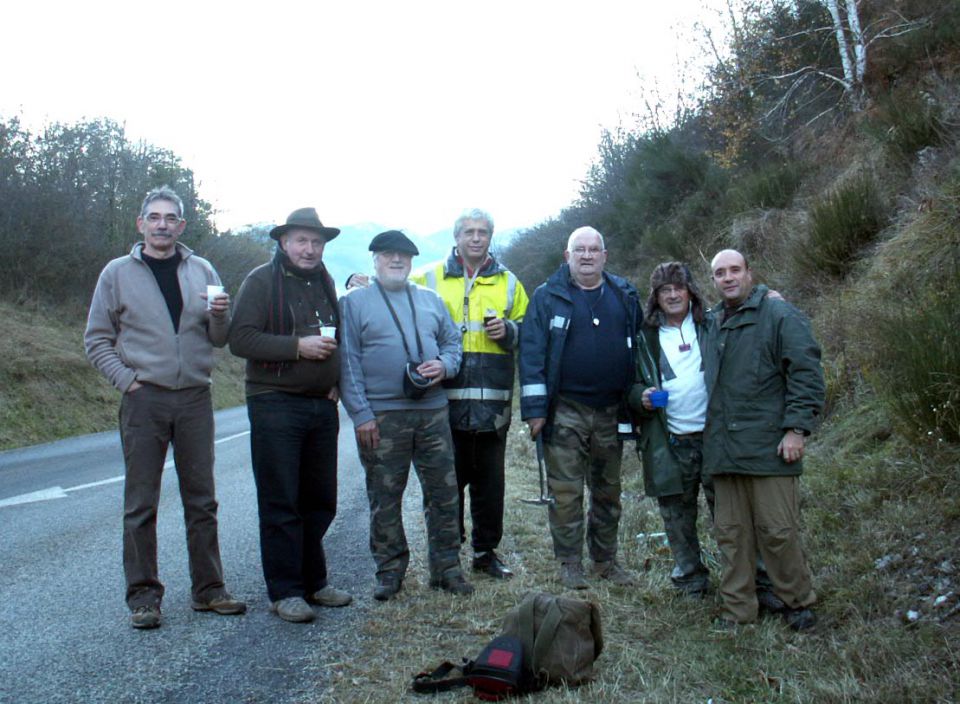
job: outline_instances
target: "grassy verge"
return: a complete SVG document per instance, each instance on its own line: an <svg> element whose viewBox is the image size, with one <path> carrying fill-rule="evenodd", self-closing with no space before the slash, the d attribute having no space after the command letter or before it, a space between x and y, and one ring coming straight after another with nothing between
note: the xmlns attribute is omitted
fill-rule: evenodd
<svg viewBox="0 0 960 704"><path fill-rule="evenodd" d="M119 395L85 359L82 340L85 319L76 314L66 321L43 309L28 309L0 301L0 314L5 322L5 334L0 337L0 450L40 443L74 435L108 430L116 427ZM214 402L217 409L243 404L243 362L218 349L217 365L214 374Z"/></svg>
<svg viewBox="0 0 960 704"><path fill-rule="evenodd" d="M594 581L585 596L601 605L606 645L595 682L575 690L553 688L529 698L545 704L575 702L950 702L960 695L960 666L956 644L960 631L957 601L958 522L956 456L921 454L894 439L881 412L869 402L858 411L837 416L812 449L804 482L805 539L820 599L820 623L814 633L799 635L769 618L729 634L711 626L719 603L713 598L696 602L674 595L667 577L673 562L665 545L636 535L663 530L654 500L643 498L638 464L631 448L625 452L621 560L639 575L639 585L629 590ZM426 701L408 691L412 676L443 661L474 656L499 630L504 613L531 590L561 593L543 508L521 504L518 499L538 495L536 469L530 445L517 426L513 429L508 453L508 492L502 553L518 575L505 584L477 575L475 595L464 600L427 590L422 548L416 548L411 578L398 599L376 606L360 633L362 654L352 662L333 665L333 685L321 701L338 702ZM468 690L456 690L430 701L474 701ZM705 536L708 558L717 575L715 545ZM910 623L905 614L915 609L920 618ZM936 607L936 595L955 594Z"/></svg>

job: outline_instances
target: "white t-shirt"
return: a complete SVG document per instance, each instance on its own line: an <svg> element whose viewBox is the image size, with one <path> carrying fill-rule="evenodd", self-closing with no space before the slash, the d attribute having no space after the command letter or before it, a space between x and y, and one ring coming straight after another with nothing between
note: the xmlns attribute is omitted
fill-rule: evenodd
<svg viewBox="0 0 960 704"><path fill-rule="evenodd" d="M660 363L663 389L670 393L666 409L668 429L672 433L680 435L703 431L707 408L707 397L701 355L692 313L688 313L680 328L661 324L659 331L659 340L661 348Z"/></svg>

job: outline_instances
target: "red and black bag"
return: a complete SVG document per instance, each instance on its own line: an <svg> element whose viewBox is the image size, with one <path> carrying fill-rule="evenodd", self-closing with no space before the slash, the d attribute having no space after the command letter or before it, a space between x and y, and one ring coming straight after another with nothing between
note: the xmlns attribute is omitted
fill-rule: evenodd
<svg viewBox="0 0 960 704"><path fill-rule="evenodd" d="M531 691L531 681L523 665L523 646L519 638L512 636L498 636L488 643L475 660L465 660L461 667L446 661L431 673L423 672L414 677L413 691L419 693L431 693L444 691L463 686L472 686L476 697L485 701L496 701Z"/></svg>

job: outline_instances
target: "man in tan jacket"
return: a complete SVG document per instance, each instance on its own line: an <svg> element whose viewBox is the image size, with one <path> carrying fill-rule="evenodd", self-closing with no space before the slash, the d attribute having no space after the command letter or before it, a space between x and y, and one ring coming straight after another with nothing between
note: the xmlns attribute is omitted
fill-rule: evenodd
<svg viewBox="0 0 960 704"><path fill-rule="evenodd" d="M125 464L123 559L127 587L126 594L133 628L154 628L160 625L160 606L164 591L157 569L156 521L165 455L172 440L186 524L193 609L225 615L245 613L246 604L231 597L225 589L217 533L217 505L214 482L214 427L209 378L213 364L213 347L226 344L229 324L229 297L222 292L207 300L208 286L221 284L211 264L177 241L185 227L182 200L166 186L148 192L136 224L143 238L128 255L112 260L102 271L92 299L84 341L86 353L92 364L121 392L120 428Z"/></svg>

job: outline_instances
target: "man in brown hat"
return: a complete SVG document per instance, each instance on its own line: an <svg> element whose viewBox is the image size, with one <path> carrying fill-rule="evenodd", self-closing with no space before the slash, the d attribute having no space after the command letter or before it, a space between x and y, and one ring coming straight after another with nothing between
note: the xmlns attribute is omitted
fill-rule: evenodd
<svg viewBox="0 0 960 704"><path fill-rule="evenodd" d="M335 515L337 500L338 381L340 372L338 308L334 284L322 261L325 245L339 234L339 229L323 226L314 208L302 208L291 213L285 224L275 227L269 235L278 242L273 261L254 269L244 280L237 297L229 338L230 350L246 360L246 392L251 431L251 453L258 498L262 565L272 610L282 619L291 622L310 622L315 616L310 604L333 607L349 605L352 596L328 584L323 538Z"/></svg>

